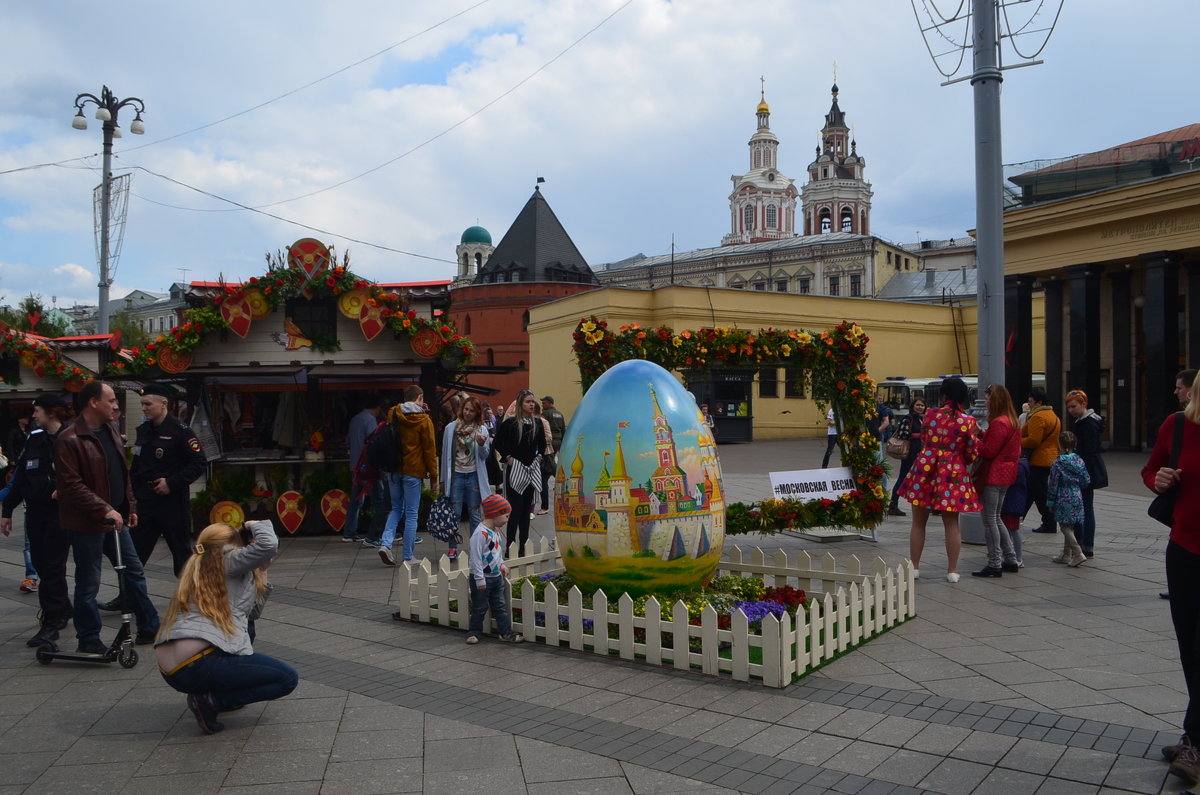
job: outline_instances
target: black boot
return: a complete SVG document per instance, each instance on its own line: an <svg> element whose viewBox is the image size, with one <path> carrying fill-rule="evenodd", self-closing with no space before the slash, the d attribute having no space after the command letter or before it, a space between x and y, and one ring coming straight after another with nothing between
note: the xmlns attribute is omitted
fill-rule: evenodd
<svg viewBox="0 0 1200 795"><path fill-rule="evenodd" d="M907 514L898 507L898 503L891 503L888 510L888 516L903 517Z"/></svg>
<svg viewBox="0 0 1200 795"><path fill-rule="evenodd" d="M38 632L26 641L27 646L33 648L52 643L59 638L59 631L69 624L70 618L43 619L41 626Z"/></svg>

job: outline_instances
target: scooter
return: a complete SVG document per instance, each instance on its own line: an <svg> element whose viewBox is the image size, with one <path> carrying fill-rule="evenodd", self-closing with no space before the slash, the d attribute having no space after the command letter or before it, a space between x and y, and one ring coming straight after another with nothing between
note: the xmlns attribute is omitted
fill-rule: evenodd
<svg viewBox="0 0 1200 795"><path fill-rule="evenodd" d="M48 666L54 659L91 664L107 664L117 661L122 668L130 669L137 665L139 657L134 645L134 638L131 627L133 618L125 580L125 567L121 555L121 547L119 535L125 528L114 531L118 534L114 539L115 558L114 567L117 573L118 591L118 602L121 606L122 623L111 645L102 653L69 652L60 650L54 642L48 642L38 647L36 654L37 662ZM110 519L104 523L115 528L115 521Z"/></svg>

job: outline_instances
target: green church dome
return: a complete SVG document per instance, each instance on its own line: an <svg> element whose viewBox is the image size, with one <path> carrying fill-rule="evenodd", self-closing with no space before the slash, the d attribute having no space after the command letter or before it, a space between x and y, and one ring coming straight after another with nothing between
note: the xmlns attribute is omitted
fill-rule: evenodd
<svg viewBox="0 0 1200 795"><path fill-rule="evenodd" d="M492 244L492 238L489 232L484 228L480 226L473 226L466 229L462 234L460 242L462 244L475 243Z"/></svg>

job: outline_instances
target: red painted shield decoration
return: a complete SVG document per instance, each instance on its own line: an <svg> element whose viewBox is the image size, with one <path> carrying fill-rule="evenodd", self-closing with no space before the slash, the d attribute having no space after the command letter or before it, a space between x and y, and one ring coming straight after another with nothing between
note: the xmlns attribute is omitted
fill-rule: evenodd
<svg viewBox="0 0 1200 795"><path fill-rule="evenodd" d="M387 323L383 316L382 306L372 305L369 301L364 303L358 316L361 330L366 340L370 341L376 338L386 327Z"/></svg>
<svg viewBox="0 0 1200 795"><path fill-rule="evenodd" d="M158 365L163 372L173 374L184 372L192 364L192 354L189 352L181 352L169 347L163 346L158 349Z"/></svg>
<svg viewBox="0 0 1200 795"><path fill-rule="evenodd" d="M302 493L293 490L282 493L276 503L276 511L279 521L290 534L294 534L300 526L306 516L306 508Z"/></svg>
<svg viewBox="0 0 1200 795"><path fill-rule="evenodd" d="M244 296L230 297L222 302L220 309L223 319L229 324L229 328L240 337L244 338L250 329L252 320L252 308Z"/></svg>
<svg viewBox="0 0 1200 795"><path fill-rule="evenodd" d="M330 253L327 247L319 241L311 238L305 238L297 241L289 247L288 261L291 266L301 268L310 280L323 270L328 267L330 259Z"/></svg>
<svg viewBox="0 0 1200 795"><path fill-rule="evenodd" d="M345 491L338 489L333 489L324 494L321 501L321 510L326 521L334 531L341 532L346 521L349 502L349 497Z"/></svg>
<svg viewBox="0 0 1200 795"><path fill-rule="evenodd" d="M433 358L444 345L444 341L439 333L431 328L424 328L419 330L412 336L411 345L415 354L425 358Z"/></svg>

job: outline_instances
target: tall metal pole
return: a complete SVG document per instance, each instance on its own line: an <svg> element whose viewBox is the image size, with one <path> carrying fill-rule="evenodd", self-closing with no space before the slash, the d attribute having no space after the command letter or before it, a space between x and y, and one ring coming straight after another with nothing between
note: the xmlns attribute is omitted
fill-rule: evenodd
<svg viewBox="0 0 1200 795"><path fill-rule="evenodd" d="M975 138L978 330L979 387L975 408L976 414L986 414L985 387L1004 383L1003 223L1000 94L1002 75L999 66L999 39L997 33L997 0L972 0L973 60L974 114Z"/></svg>
<svg viewBox="0 0 1200 795"><path fill-rule="evenodd" d="M109 292L111 284L109 269L110 202L111 194L111 163L114 121L103 122L103 155L101 197L101 228L99 274L99 302L97 318L97 334L103 335L109 333Z"/></svg>

